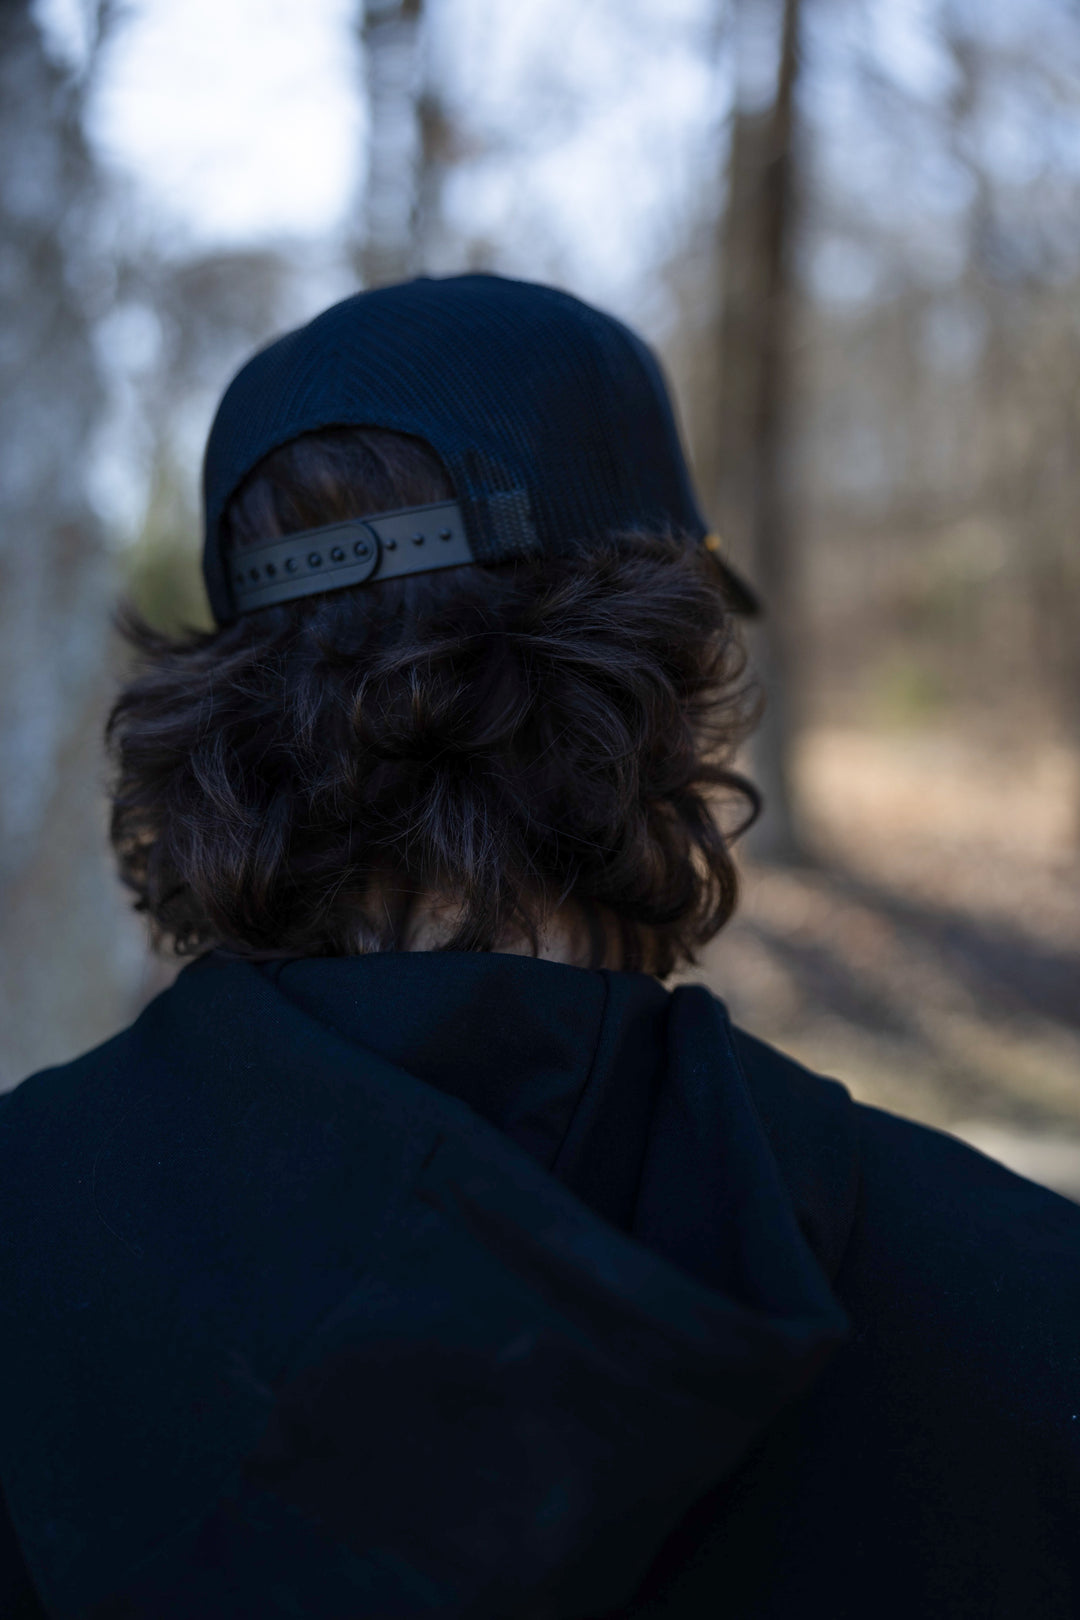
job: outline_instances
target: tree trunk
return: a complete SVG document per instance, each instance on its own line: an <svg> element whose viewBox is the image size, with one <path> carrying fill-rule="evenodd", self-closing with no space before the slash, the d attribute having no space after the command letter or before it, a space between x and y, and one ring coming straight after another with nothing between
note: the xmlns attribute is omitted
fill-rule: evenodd
<svg viewBox="0 0 1080 1620"><path fill-rule="evenodd" d="M113 572L101 531L84 493L88 440L102 410L103 392L82 295L90 269L84 257L94 196L92 166L81 135L78 95L45 53L27 0L7 0L0 10L0 136L6 156L0 223L6 246L0 310L0 344L6 372L0 395L0 964L0 1087L12 1085L33 1068L63 1059L110 1033L129 1016L146 960L140 931L126 912L106 851L100 729L107 697L105 682Z"/></svg>
<svg viewBox="0 0 1080 1620"><path fill-rule="evenodd" d="M364 287L374 287L401 281L417 273L420 267L417 225L421 198L424 131L421 115L423 70L422 51L423 0L364 0L361 10L360 32L363 47L368 120L368 158L361 233L354 260Z"/></svg>
<svg viewBox="0 0 1080 1620"><path fill-rule="evenodd" d="M803 856L792 784L792 763L798 723L793 684L798 585L790 481L793 291L792 240L796 209L793 139L794 104L799 60L800 0L776 0L782 7L775 88L766 110L737 100L731 139L728 198L721 234L722 295L720 305L714 497L718 523L735 556L745 560L764 600L765 616L750 638L756 667L768 704L753 746L752 769L765 798L765 814L750 838L750 848L763 859L794 860ZM743 40L771 0L739 0L737 22Z"/></svg>

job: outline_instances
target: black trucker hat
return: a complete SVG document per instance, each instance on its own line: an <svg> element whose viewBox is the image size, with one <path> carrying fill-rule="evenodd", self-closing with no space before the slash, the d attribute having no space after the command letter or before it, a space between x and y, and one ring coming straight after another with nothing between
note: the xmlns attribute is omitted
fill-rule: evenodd
<svg viewBox="0 0 1080 1620"><path fill-rule="evenodd" d="M602 534L671 529L711 549L735 610L757 612L755 595L722 560L698 509L662 371L648 347L623 324L561 290L484 273L440 279L424 278L353 295L258 353L240 370L224 394L210 432L204 464L204 578L217 622L278 602L392 576L476 562L497 562L539 553L572 554ZM239 485L267 454L300 435L332 426L376 427L410 434L426 442L444 464L456 499L326 526L225 554L219 533L223 511Z"/></svg>

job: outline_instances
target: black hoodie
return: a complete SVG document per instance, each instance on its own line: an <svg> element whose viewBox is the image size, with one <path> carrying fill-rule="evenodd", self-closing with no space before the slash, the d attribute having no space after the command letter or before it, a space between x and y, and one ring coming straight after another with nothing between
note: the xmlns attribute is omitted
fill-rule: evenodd
<svg viewBox="0 0 1080 1620"><path fill-rule="evenodd" d="M29 1079L0 1105L0 1476L9 1516L0 1515L0 1613L74 1620L339 1620L444 1615L486 1620L722 1615L732 1620L1080 1615L1080 1208L1015 1176L948 1137L865 1107L729 1025L724 1006L700 987L667 991L645 975L587 971L520 957L429 953L253 965L214 954L189 967L128 1031L75 1062Z"/></svg>

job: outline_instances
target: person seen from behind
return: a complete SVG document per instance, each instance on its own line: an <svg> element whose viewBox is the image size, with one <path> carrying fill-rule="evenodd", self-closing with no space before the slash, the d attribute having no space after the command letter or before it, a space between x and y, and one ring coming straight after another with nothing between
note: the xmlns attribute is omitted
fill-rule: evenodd
<svg viewBox="0 0 1080 1620"><path fill-rule="evenodd" d="M349 298L250 359L225 392L206 448L204 570L215 628L169 637L126 615L135 662L109 720L113 840L120 871L160 945L191 959L173 984L116 1038L0 1098L0 1615L6 1620L274 1620L274 1616L729 1620L1063 1620L1080 1612L1080 1209L940 1133L866 1106L733 1024L719 997L677 977L733 915L738 891L731 844L758 804L733 761L757 714L739 623L756 605L701 520L658 363L635 333L563 291L483 274L385 287Z"/></svg>

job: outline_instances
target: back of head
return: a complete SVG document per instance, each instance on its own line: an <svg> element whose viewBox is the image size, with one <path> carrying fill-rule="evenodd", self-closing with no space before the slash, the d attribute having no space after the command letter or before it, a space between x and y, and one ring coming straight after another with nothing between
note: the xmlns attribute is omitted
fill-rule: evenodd
<svg viewBox="0 0 1080 1620"><path fill-rule="evenodd" d="M491 414L472 424L468 395L398 416L415 430L367 425L371 390L362 375L351 406L334 376L328 408L315 388L304 413L282 381L258 430L241 409L234 432L225 407L244 398L243 371L224 400L207 458L207 571L220 627L171 639L127 616L139 664L109 718L114 777L112 832L123 875L159 936L184 953L219 946L254 955L320 955L401 948L414 938L418 909L438 922L433 941L444 949L539 949L555 918L577 930L592 961L668 973L716 932L733 910L737 887L726 834L717 826L718 795L754 807L757 797L729 764L753 717L729 582L687 522L687 513L627 507L633 523L580 526L578 493L538 503L534 489L554 472L539 423L529 441L529 401L515 403L500 465L515 465L519 491L510 543L499 549L498 494L479 477L463 495L461 466L431 442L492 438ZM356 585L311 575L266 605L246 607L226 587L287 536L308 535L366 518L379 563L392 561L376 517L422 507L459 513L470 545L459 564L394 575L388 566ZM618 441L597 473L610 516L626 495L626 445ZM670 489L690 488L676 437L658 451ZM293 346L290 363L302 372L307 358ZM340 420L309 427L325 408Z"/></svg>

